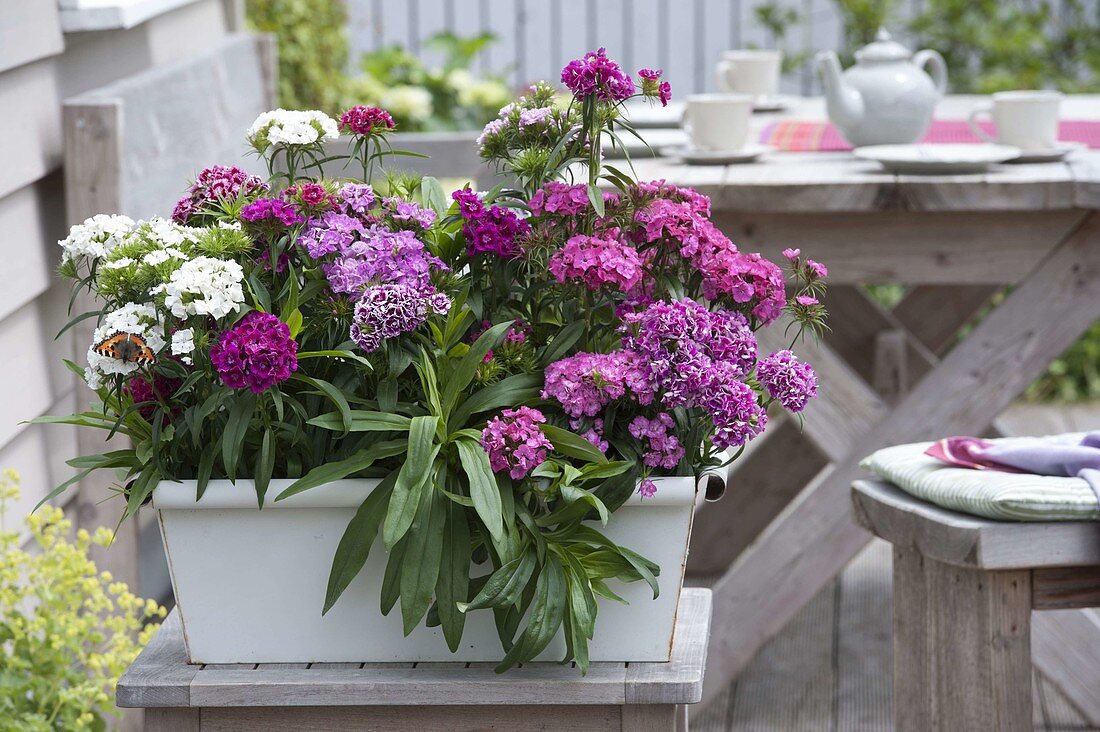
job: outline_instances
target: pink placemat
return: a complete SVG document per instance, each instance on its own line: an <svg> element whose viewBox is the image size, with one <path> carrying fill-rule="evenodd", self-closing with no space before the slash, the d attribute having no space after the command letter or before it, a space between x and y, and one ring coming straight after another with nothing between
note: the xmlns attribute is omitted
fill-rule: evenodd
<svg viewBox="0 0 1100 732"><path fill-rule="evenodd" d="M831 123L818 121L785 120L772 123L761 132L760 142L782 151L846 151L852 149ZM927 143L978 143L985 142L972 134L965 120L935 120L922 142ZM1060 123L1059 141L1085 143L1091 148L1100 148L1100 121L1084 120L1065 120ZM991 135L994 129L992 123L982 123L981 128Z"/></svg>

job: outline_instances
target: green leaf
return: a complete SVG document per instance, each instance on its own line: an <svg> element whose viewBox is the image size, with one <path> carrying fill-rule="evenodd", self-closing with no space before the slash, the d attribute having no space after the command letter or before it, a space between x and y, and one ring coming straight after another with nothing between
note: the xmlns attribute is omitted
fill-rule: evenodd
<svg viewBox="0 0 1100 732"><path fill-rule="evenodd" d="M619 554L630 563L635 570L650 587L653 593L653 600L659 596L659 586L656 577L660 571L660 567L647 559L629 549L620 546L618 549Z"/></svg>
<svg viewBox="0 0 1100 732"><path fill-rule="evenodd" d="M383 527L383 534L385 546L390 549L405 535L414 520L422 488L430 477L433 463L440 449L433 440L438 418L431 416L420 416L412 419L409 432L407 457L400 470Z"/></svg>
<svg viewBox="0 0 1100 732"><path fill-rule="evenodd" d="M254 481L259 507L262 508L274 469L275 455L272 430L268 427L263 434L261 445L254 469Z"/></svg>
<svg viewBox="0 0 1100 732"><path fill-rule="evenodd" d="M357 362L368 367L373 368L371 362L365 358L351 351L343 350L317 350L319 351L299 352L296 357L298 361L325 357L345 359Z"/></svg>
<svg viewBox="0 0 1100 732"><path fill-rule="evenodd" d="M381 481L362 503L349 523L337 547L330 572L322 614L326 614L334 605L342 594L363 568L376 539L379 528L385 515L389 497L396 480L396 470Z"/></svg>
<svg viewBox="0 0 1100 732"><path fill-rule="evenodd" d="M543 424L539 426L545 435L549 438L558 452L570 457L587 462L608 463L606 456L587 440L567 430L547 424Z"/></svg>
<svg viewBox="0 0 1100 732"><path fill-rule="evenodd" d="M555 554L549 553L537 579L534 599L532 603L528 624L521 638L506 654L496 669L499 674L517 663L528 661L543 651L550 642L563 621L567 592L565 576L561 563Z"/></svg>
<svg viewBox="0 0 1100 732"><path fill-rule="evenodd" d="M544 378L541 372L511 375L474 393L459 404L450 418L448 428L453 431L467 424L470 418L476 413L507 407L514 407L537 398L543 385Z"/></svg>
<svg viewBox="0 0 1100 732"><path fill-rule="evenodd" d="M586 324L582 319L568 325L559 331L545 349L540 357L540 361L543 365L547 365L564 357L572 346L582 337Z"/></svg>
<svg viewBox="0 0 1100 732"><path fill-rule="evenodd" d="M436 212L440 216L444 216L449 207L446 194L442 185L439 180L431 176L425 176L421 181L421 189L425 203Z"/></svg>
<svg viewBox="0 0 1100 732"><path fill-rule="evenodd" d="M275 498L276 502L309 489L344 478L369 467L378 460L404 453L407 449L407 441L402 439L377 443L361 450L343 460L320 465L290 485Z"/></svg>
<svg viewBox="0 0 1100 732"><path fill-rule="evenodd" d="M408 431L412 420L402 415L382 412L361 410L349 410L350 424L348 431L353 432L388 431ZM320 415L307 421L308 424L335 431L344 431L344 415L338 412L333 412Z"/></svg>
<svg viewBox="0 0 1100 732"><path fill-rule="evenodd" d="M605 213L603 196L598 187L593 184L589 184L587 188L588 198L597 216L602 217Z"/></svg>
<svg viewBox="0 0 1100 732"><path fill-rule="evenodd" d="M300 310L296 309L292 312L291 312L285 321L289 329L291 338L295 338L301 330L304 320L304 318Z"/></svg>
<svg viewBox="0 0 1100 732"><path fill-rule="evenodd" d="M569 504L579 501L586 503L596 509L600 517L601 523L606 524L610 515L608 510L601 500L592 493L582 488L567 484L562 484L560 488L561 495L564 501Z"/></svg>
<svg viewBox="0 0 1100 732"><path fill-rule="evenodd" d="M517 604L537 564L536 552L524 551L520 556L503 565L491 575L483 588L473 600L460 608L464 612L489 607L504 607Z"/></svg>
<svg viewBox="0 0 1100 732"><path fill-rule="evenodd" d="M471 546L469 526L464 509L459 505L451 503L448 508L446 524L443 534L442 562L436 587L436 606L443 633L451 652L457 651L463 632L466 615L459 610L458 604L468 599L471 556Z"/></svg>
<svg viewBox="0 0 1100 732"><path fill-rule="evenodd" d="M487 353L498 345L506 332L515 325L513 321L495 324L482 333L459 362L452 372L447 375L446 382L441 397L442 406L447 414L452 409L459 394L469 387L479 365L482 364Z"/></svg>
<svg viewBox="0 0 1100 732"><path fill-rule="evenodd" d="M327 381L300 375L293 375L294 379L311 385L322 392L337 408L341 421L341 431L346 433L351 430L352 418L351 409L346 397L336 386Z"/></svg>
<svg viewBox="0 0 1100 732"><path fill-rule="evenodd" d="M37 511L40 507L52 499L66 490L70 486L80 481L96 468L85 468L53 489L35 505L31 512Z"/></svg>
<svg viewBox="0 0 1100 732"><path fill-rule="evenodd" d="M217 453L216 449L217 445L216 441L211 441L202 450L196 474L196 501L200 500L204 494L209 482L211 475L215 458Z"/></svg>
<svg viewBox="0 0 1100 732"><path fill-rule="evenodd" d="M400 582L401 608L404 634L408 636L424 616L431 604L439 575L442 557L443 533L449 503L429 482L423 490L415 521L408 533L409 541L402 563Z"/></svg>
<svg viewBox="0 0 1100 732"><path fill-rule="evenodd" d="M401 540L389 552L388 559L380 592L380 608L383 615L388 615L400 597L400 577L404 553L408 545L408 540Z"/></svg>
<svg viewBox="0 0 1100 732"><path fill-rule="evenodd" d="M471 440L461 439L455 442L461 462L469 481L470 493L474 508L495 543L500 541L503 535L502 505L496 479L489 462L488 455L481 445Z"/></svg>
<svg viewBox="0 0 1100 732"><path fill-rule="evenodd" d="M227 477L231 480L235 480L245 437L250 425L256 402L255 395L250 392L242 392L237 395L228 415L228 419L222 437L222 458Z"/></svg>

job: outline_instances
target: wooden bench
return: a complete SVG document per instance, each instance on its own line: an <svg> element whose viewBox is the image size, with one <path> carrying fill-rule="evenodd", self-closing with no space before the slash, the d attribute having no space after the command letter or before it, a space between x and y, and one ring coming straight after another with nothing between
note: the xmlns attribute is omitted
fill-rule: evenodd
<svg viewBox="0 0 1100 732"><path fill-rule="evenodd" d="M1022 523L995 521L953 512L922 501L883 481L855 481L851 494L854 517L859 524L893 544L893 574L894 712L897 732L940 730L1032 730L1031 610L1052 611L1100 606L1100 522ZM1069 637L1062 651L1068 655L1087 654L1100 667L1100 649L1074 647Z"/></svg>
<svg viewBox="0 0 1100 732"><path fill-rule="evenodd" d="M685 588L681 595L670 663L593 663L584 678L575 668L551 663L528 664L501 675L494 672L491 664L458 663L187 665L178 614L171 613L156 636L120 679L115 693L118 707L146 709L145 729L151 732L209 732L216 730L279 732L286 730L403 730L456 732L476 729L665 732L687 730L687 705L700 701L711 612L710 590Z"/></svg>

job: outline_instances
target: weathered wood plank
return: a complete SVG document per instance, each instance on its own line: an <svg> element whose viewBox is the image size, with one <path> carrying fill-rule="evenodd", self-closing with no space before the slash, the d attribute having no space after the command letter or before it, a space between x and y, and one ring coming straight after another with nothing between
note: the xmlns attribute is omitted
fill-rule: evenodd
<svg viewBox="0 0 1100 732"><path fill-rule="evenodd" d="M1030 639L1030 573L1025 570L987 572L948 565L923 556L911 549L895 546L894 601L895 660L894 675L896 729L900 732L924 732L929 729L1002 730L1030 730L1032 725Z"/></svg>
<svg viewBox="0 0 1100 732"><path fill-rule="evenodd" d="M40 179L61 165L62 157L62 132L58 115L59 83L57 66L50 57L5 72L0 86L0 110L19 110L19 114L8 114L0 118L0 139L19 142L5 145L5 163L0 169L0 196L5 196ZM7 18L7 7L5 7L5 22Z"/></svg>
<svg viewBox="0 0 1100 732"><path fill-rule="evenodd" d="M968 321L987 305L990 299L1000 288L995 286L952 286L918 285L907 292L891 313L906 327L909 332L936 355L942 355L956 342L960 324Z"/></svg>
<svg viewBox="0 0 1100 732"><path fill-rule="evenodd" d="M879 732L891 729L891 688L892 652L891 619L892 606L891 581L892 547L884 541L874 541L844 569L837 581L839 596L836 602L835 701L837 732Z"/></svg>
<svg viewBox="0 0 1100 732"><path fill-rule="evenodd" d="M909 346L909 340L905 331L898 329L880 331L875 337L873 352L873 374L871 382L875 391L889 403L895 403L909 387L911 377L907 365Z"/></svg>
<svg viewBox="0 0 1100 732"><path fill-rule="evenodd" d="M787 247L800 247L804 255L826 263L830 271L829 281L832 285L890 283L956 285L981 285L1014 283L1028 274L1058 242L1079 224L1085 214L1078 210L1048 211L1006 211L995 214L964 212L938 212L860 213L857 218L847 213L820 212L794 213L735 212L716 210L713 222L742 249L758 251L775 261L782 261L781 251Z"/></svg>
<svg viewBox="0 0 1100 732"><path fill-rule="evenodd" d="M668 663L630 663L625 670L625 702L629 705L641 704L645 705L690 704L698 702L702 695L703 679L710 629L711 607L711 591L699 588L683 588L678 606L671 657Z"/></svg>
<svg viewBox="0 0 1100 732"><path fill-rule="evenodd" d="M1100 728L1100 676L1100 666L1097 662L1097 649L1100 645L1100 611L1090 610L1052 610L1035 614L1032 629L1033 660L1036 667L1050 682L1068 697L1092 726Z"/></svg>
<svg viewBox="0 0 1100 732"><path fill-rule="evenodd" d="M165 620L160 630L120 679L116 688L116 704L120 707L186 707L191 705L190 685L199 670L198 666L187 665L182 638L182 628L177 611L172 611Z"/></svg>
<svg viewBox="0 0 1100 732"><path fill-rule="evenodd" d="M200 709L172 707L161 707L144 709L144 732L199 732L202 728L200 723L201 719Z"/></svg>
<svg viewBox="0 0 1100 732"><path fill-rule="evenodd" d="M4 23L0 25L0 72L49 56L61 53L64 49L57 4L52 2L6 3L4 10Z"/></svg>
<svg viewBox="0 0 1100 732"><path fill-rule="evenodd" d="M772 636L823 585L866 543L869 535L850 520L843 496L860 473L859 460L879 447L948 435L980 432L1045 368L1052 356L1067 348L1100 313L1100 217L1093 216L1071 237L1063 243L980 324L873 429L858 438L849 453L828 476L806 490L738 560L715 586L715 616L705 698L724 688L767 638Z"/></svg>
<svg viewBox="0 0 1100 732"><path fill-rule="evenodd" d="M1100 607L1100 564L1090 567L1059 567L1034 569L1032 577L1033 596L1032 603L1035 610L1052 610Z"/></svg>
<svg viewBox="0 0 1100 732"><path fill-rule="evenodd" d="M413 729L423 732L479 732L485 730L514 730L518 732L543 732L547 730L569 730L577 732L616 732L622 728L619 707L606 705L545 707L528 705L488 706L370 706L267 708L202 708L202 732L300 732L304 730L322 730L326 732L404 732Z"/></svg>
<svg viewBox="0 0 1100 732"><path fill-rule="evenodd" d="M674 705L623 705L621 709L621 730L633 732L676 732L680 708Z"/></svg>
<svg viewBox="0 0 1100 732"><path fill-rule="evenodd" d="M948 564L984 569L1027 569L1047 567L1092 567L1100 564L1100 524L1093 522L1010 522L994 521L951 511L917 499L888 483L876 480L858 480L854 484L851 492L854 518L860 525L893 544L915 548L926 556Z"/></svg>

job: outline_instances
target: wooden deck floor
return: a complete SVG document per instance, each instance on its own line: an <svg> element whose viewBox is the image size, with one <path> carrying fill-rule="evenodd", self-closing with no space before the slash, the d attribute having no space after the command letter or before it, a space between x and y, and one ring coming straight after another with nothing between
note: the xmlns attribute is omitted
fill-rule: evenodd
<svg viewBox="0 0 1100 732"><path fill-rule="evenodd" d="M850 563L840 577L818 594L784 630L766 645L738 679L691 725L692 732L819 732L887 732L892 729L891 554L890 545L877 539ZM1100 404L1089 404L1060 408L1032 405L1016 405L1004 415L1000 423L1015 435L1043 434L1100 428ZM1033 685L1035 730L1072 731L1093 730L1063 695L1036 673Z"/></svg>

